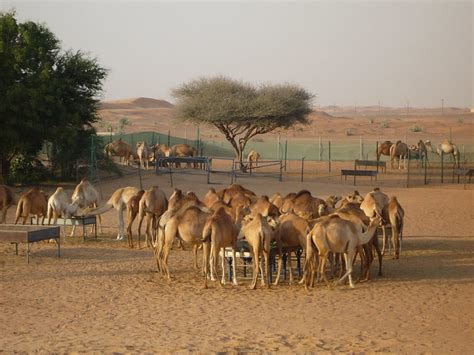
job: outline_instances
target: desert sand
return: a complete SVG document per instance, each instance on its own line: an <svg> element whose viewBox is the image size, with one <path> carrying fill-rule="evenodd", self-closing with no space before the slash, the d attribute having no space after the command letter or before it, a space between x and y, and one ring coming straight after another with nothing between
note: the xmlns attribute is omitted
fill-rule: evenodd
<svg viewBox="0 0 474 355"><path fill-rule="evenodd" d="M26 264L24 247L15 255L13 245L0 243L0 349L7 352L69 352L73 351L122 352L276 352L403 352L470 353L474 347L474 308L472 301L474 286L473 190L463 190L461 185L447 185L442 187L420 188L383 188L390 195L397 195L406 212L406 227L401 260L384 257L383 276L378 278L374 264L371 282L358 283L352 291L346 284L329 289L321 283L308 292L301 285L289 285L286 281L269 289L248 290L249 280L240 275L238 288L228 284L223 290L213 283L204 291L202 276L193 267L191 249L171 251L170 265L173 281L169 284L157 271L151 249L128 249L125 241L115 241L112 236L117 230L116 212L104 213L104 236L83 242L81 237L67 238L63 244L61 258L55 257L55 244L39 243L33 245L30 265ZM244 179L238 181L259 194L285 193L306 188L322 198L334 193L345 195L354 188L346 183L316 183L312 181L301 183L291 179L281 182L266 178ZM203 195L209 187L202 176L174 175L175 186ZM105 181L100 185L105 201L117 187L139 184L136 175ZM167 177L146 173L143 182L145 187L159 184L169 195L172 190ZM213 178L218 189L228 184L228 178ZM14 208L10 208L7 220L13 222ZM361 186L360 193L368 192L372 187Z"/></svg>

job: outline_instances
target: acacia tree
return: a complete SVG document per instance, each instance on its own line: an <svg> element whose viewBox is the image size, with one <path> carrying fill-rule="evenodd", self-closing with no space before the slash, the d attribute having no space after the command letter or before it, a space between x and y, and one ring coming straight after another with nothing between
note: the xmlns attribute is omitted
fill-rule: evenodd
<svg viewBox="0 0 474 355"><path fill-rule="evenodd" d="M8 179L11 161L15 156L35 157L45 141L51 142L53 146L53 165L58 168L63 177L71 177L75 160L87 155L87 137L95 133L92 125L97 119L96 113L98 106L97 95L102 91L102 82L107 72L93 59L88 58L81 52L62 52L58 38L43 25L30 21L18 23L13 12L0 14L0 145L0 159L3 179Z"/></svg>
<svg viewBox="0 0 474 355"><path fill-rule="evenodd" d="M307 116L311 111L312 94L297 86L288 84L278 85L265 85L260 87L223 77L216 77L212 78L203 78L184 84L173 91L173 95L177 99L176 110L176 115L180 119L200 124L209 124L214 126L222 133L232 146L241 169L246 170L243 161L243 153L248 141L257 135L268 133L278 128L288 128L297 123L308 124Z"/></svg>

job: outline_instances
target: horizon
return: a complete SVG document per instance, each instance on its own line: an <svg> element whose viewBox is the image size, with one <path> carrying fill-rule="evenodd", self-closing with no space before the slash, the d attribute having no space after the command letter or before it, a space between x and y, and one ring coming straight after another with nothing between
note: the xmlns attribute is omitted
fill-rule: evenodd
<svg viewBox="0 0 474 355"><path fill-rule="evenodd" d="M185 82L204 76L223 75L255 84L288 82L298 84L317 96L314 106L363 107L367 106L426 108L446 107L473 108L474 104L472 81L473 74L472 21L474 10L472 2L440 3L412 2L395 3L383 2L266 2L182 3L157 2L119 3L105 1L76 3L39 1L35 2L3 1L1 10L15 9L19 21L30 20L43 23L60 39L63 49L81 50L97 58L100 64L111 71L105 81L102 101L120 100L136 97L158 98L173 102L171 90Z"/></svg>

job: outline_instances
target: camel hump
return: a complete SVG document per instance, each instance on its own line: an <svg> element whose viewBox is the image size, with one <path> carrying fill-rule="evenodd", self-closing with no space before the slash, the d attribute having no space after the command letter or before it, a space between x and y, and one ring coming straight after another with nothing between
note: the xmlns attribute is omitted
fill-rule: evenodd
<svg viewBox="0 0 474 355"><path fill-rule="evenodd" d="M303 195L307 195L312 196L310 192L307 190L303 190L299 191L296 195L295 198L303 196Z"/></svg>
<svg viewBox="0 0 474 355"><path fill-rule="evenodd" d="M443 144L445 144L448 145L452 143L447 139L444 139L442 143Z"/></svg>

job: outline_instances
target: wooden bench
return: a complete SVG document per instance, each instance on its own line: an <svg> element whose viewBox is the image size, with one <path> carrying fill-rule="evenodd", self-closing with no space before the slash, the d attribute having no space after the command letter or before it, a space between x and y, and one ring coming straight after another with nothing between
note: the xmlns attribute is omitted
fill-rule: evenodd
<svg viewBox="0 0 474 355"><path fill-rule="evenodd" d="M357 166L372 167L376 167L378 172L379 167L380 169L381 167L382 172L386 172L386 162L384 161L380 161L364 160L360 160L356 159L355 162L354 167L355 165L355 171L357 168Z"/></svg>
<svg viewBox="0 0 474 355"><path fill-rule="evenodd" d="M18 255L18 243L26 243L27 247L26 251L27 261L29 264L30 248L30 244L36 242L43 240L55 239L57 244L57 254L60 258L60 228L56 226L52 227L48 226L17 225L16 225L0 225L0 241L5 241L16 245L16 255Z"/></svg>
<svg viewBox="0 0 474 355"><path fill-rule="evenodd" d="M373 176L377 182L377 176L378 172L375 170L358 170L354 169L354 170L345 169L341 169L341 181L343 175L347 181L347 176L353 176L354 178L354 187L356 184L356 177L359 176L370 176L372 181Z"/></svg>

